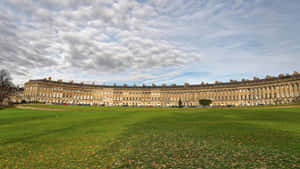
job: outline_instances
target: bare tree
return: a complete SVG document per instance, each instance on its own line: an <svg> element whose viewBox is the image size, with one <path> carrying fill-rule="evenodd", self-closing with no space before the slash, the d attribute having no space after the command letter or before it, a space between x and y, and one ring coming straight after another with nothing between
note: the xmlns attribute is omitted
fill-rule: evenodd
<svg viewBox="0 0 300 169"><path fill-rule="evenodd" d="M0 70L0 104L7 98L8 98L12 91L11 89L13 85L11 76L10 75L8 71L4 69Z"/></svg>

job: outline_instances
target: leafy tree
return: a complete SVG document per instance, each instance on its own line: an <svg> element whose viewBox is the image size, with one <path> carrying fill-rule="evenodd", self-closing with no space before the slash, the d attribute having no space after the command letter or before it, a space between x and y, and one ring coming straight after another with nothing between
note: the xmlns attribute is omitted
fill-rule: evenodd
<svg viewBox="0 0 300 169"><path fill-rule="evenodd" d="M205 106L209 106L212 102L212 100L206 99L200 99L199 102L200 105Z"/></svg>
<svg viewBox="0 0 300 169"><path fill-rule="evenodd" d="M8 98L12 91L12 88L11 87L13 86L12 79L8 71L4 69L0 70L0 104L7 98Z"/></svg>
<svg viewBox="0 0 300 169"><path fill-rule="evenodd" d="M179 108L183 107L182 104L182 102L180 98L178 102L178 107L181 107Z"/></svg>
<svg viewBox="0 0 300 169"><path fill-rule="evenodd" d="M272 77L270 75L266 75L265 79L272 79Z"/></svg>
<svg viewBox="0 0 300 169"><path fill-rule="evenodd" d="M283 74L279 74L278 78L279 77L280 78L284 78L286 76Z"/></svg>
<svg viewBox="0 0 300 169"><path fill-rule="evenodd" d="M258 77L254 76L253 79L255 81L260 80Z"/></svg>

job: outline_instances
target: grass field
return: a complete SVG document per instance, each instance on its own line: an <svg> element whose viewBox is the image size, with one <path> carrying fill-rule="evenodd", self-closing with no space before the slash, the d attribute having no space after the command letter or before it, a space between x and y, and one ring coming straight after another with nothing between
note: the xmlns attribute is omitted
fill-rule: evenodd
<svg viewBox="0 0 300 169"><path fill-rule="evenodd" d="M45 110L38 110L11 108L0 110L0 168L139 168L300 168L300 106L290 107L233 108L197 109L153 108L129 108L62 106L36 105L35 107Z"/></svg>

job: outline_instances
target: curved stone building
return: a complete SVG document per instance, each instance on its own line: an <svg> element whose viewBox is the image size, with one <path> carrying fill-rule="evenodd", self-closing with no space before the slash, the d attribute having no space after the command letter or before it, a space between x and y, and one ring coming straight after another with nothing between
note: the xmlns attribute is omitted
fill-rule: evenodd
<svg viewBox="0 0 300 169"><path fill-rule="evenodd" d="M77 104L94 105L117 106L158 106L162 107L177 106L180 98L183 105L186 106L199 106L199 99L208 99L212 100L212 106L245 106L262 105L283 104L290 103L300 98L300 75L296 72L294 75L290 75L275 77L268 77L259 81L258 77L254 80L233 81L226 83L217 82L214 84L191 85L187 84L180 86L173 85L169 86L164 85L160 86L151 85L153 86L118 86L92 85L88 84L58 81L52 81L51 78L40 80L31 80L24 85L24 95L27 101L35 101L56 104Z"/></svg>

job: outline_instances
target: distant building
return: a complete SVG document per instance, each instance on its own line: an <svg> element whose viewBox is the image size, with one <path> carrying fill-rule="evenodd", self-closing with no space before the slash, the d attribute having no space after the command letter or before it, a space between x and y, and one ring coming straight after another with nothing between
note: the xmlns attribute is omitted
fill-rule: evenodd
<svg viewBox="0 0 300 169"><path fill-rule="evenodd" d="M8 92L8 97L3 100L4 101L0 102L0 105L10 105L12 103L22 103L20 102L25 101L24 94L24 88L14 87L10 87L10 88L6 90L9 90L5 92Z"/></svg>
<svg viewBox="0 0 300 169"><path fill-rule="evenodd" d="M17 103L23 103L21 102L25 101L24 92L24 88L14 87L13 86L12 91L9 101L10 99L10 102Z"/></svg>
<svg viewBox="0 0 300 169"><path fill-rule="evenodd" d="M181 85L173 85L169 86L165 85L159 86L155 85L149 86L118 86L114 85L112 86L78 83L72 82L68 83L61 81L54 81L50 79L36 80L31 80L24 84L24 97L26 101L34 102L35 101L46 103L59 104L75 104L94 105L117 106L157 106L162 107L177 106L180 98L183 106L199 106L199 99L208 99L212 100L212 106L242 106L265 105L270 105L291 103L300 97L300 74L295 75L289 75L282 77L272 77L265 79L244 80L240 82L236 81L232 81L228 83L219 82L215 84L205 84L193 85L189 84Z"/></svg>

